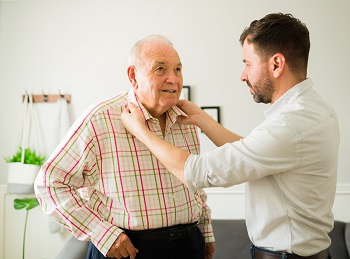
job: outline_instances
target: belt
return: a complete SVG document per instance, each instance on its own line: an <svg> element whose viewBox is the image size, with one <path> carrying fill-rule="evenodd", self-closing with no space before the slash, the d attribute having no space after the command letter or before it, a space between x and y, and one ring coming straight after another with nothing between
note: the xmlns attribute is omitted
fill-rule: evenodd
<svg viewBox="0 0 350 259"><path fill-rule="evenodd" d="M126 234L127 234L129 238L133 239L148 240L167 240L171 241L185 238L196 231L198 222L194 222L194 223L185 224L162 228L149 230L139 230L139 231L123 229L125 233Z"/></svg>
<svg viewBox="0 0 350 259"><path fill-rule="evenodd" d="M253 246L251 251L255 256L251 258L260 259L271 259L275 258L284 259L324 259L331 258L330 254L329 254L328 250L324 250L314 255L308 256L301 256L294 254L285 253L277 252L270 252L261 250L257 247Z"/></svg>

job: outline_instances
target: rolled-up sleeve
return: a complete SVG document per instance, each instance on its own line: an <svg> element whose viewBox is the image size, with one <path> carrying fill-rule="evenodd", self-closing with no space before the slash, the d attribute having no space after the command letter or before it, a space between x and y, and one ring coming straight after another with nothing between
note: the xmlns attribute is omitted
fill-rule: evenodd
<svg viewBox="0 0 350 259"><path fill-rule="evenodd" d="M195 155L191 154L186 161L184 170L185 180L187 186L190 190L195 191L199 189L208 188L206 187L211 187L207 179L207 172L205 154L201 155Z"/></svg>

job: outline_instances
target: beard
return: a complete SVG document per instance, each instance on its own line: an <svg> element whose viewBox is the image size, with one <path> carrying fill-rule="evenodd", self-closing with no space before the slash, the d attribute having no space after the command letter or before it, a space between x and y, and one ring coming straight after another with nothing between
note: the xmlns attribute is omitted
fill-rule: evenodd
<svg viewBox="0 0 350 259"><path fill-rule="evenodd" d="M257 82L253 85L249 82L251 81L246 81L247 85L253 90L253 98L256 103L265 103L263 104L271 103L273 94L274 94L275 90L272 81L269 77L268 73L265 70L264 74L263 72Z"/></svg>

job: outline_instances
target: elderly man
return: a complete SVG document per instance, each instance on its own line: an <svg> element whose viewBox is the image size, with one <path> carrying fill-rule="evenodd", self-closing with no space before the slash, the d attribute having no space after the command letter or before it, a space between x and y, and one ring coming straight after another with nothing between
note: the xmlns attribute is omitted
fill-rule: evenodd
<svg viewBox="0 0 350 259"><path fill-rule="evenodd" d="M91 241L87 258L131 258L164 259L168 258L195 259L212 258L214 250L213 236L210 216L211 212L206 203L206 195L203 190L191 191L167 170L157 159L144 144L135 138L124 128L120 117L129 102L134 103L142 114L149 130L155 133L160 138L192 154L199 154L199 145L195 127L177 124L177 117L186 115L176 105L181 93L183 82L181 61L177 52L169 40L159 35L153 35L138 41L131 50L127 73L132 86L130 90L95 105L84 113L76 122L55 151L43 166L36 180L35 191L43 210L73 233L76 238L83 241ZM84 189L87 198L82 198L80 189Z"/></svg>

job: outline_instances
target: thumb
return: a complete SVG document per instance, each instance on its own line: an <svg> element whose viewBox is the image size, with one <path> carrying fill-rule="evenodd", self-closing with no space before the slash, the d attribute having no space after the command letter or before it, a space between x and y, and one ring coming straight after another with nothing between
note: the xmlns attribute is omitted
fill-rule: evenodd
<svg viewBox="0 0 350 259"><path fill-rule="evenodd" d="M183 106L185 104L186 100L182 99L180 99L178 100L176 105L177 105L180 109L182 105Z"/></svg>
<svg viewBox="0 0 350 259"><path fill-rule="evenodd" d="M179 116L176 118L176 122L179 124L182 124L187 125L188 121L188 117L186 116Z"/></svg>

